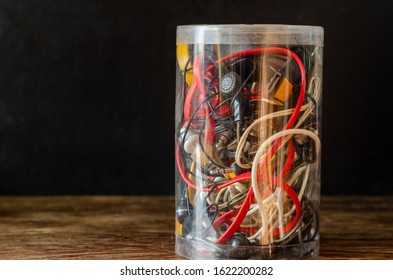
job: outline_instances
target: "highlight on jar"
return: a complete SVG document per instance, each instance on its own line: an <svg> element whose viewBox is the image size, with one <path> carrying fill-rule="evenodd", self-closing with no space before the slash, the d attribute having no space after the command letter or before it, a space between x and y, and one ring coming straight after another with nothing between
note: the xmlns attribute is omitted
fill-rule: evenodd
<svg viewBox="0 0 393 280"><path fill-rule="evenodd" d="M175 152L176 170L176 250L179 254L190 258L237 259L284 259L313 258L318 254L319 241L320 154L322 71L322 50L320 46L280 44L269 45L247 44L243 45L221 44L177 44L177 84Z"/></svg>

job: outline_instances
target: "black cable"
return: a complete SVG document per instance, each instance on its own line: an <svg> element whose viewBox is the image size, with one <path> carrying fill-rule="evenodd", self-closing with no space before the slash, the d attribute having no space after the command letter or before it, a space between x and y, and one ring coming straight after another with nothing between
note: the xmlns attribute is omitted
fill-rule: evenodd
<svg viewBox="0 0 393 280"><path fill-rule="evenodd" d="M196 175L187 167L186 158L184 154L184 147L185 139L194 117L201 106L211 98L215 96L214 95L210 95L212 96L204 97L206 98L199 103L196 108L192 114L190 119L183 133L183 136L181 142L181 146L177 148L181 149L180 150L181 159L183 163L183 165L188 174L192 175L192 176L196 177ZM202 180L210 182L212 182L213 181L203 178L202 179ZM178 137L180 137L180 131L179 129L179 133ZM179 144L177 141L177 145Z"/></svg>

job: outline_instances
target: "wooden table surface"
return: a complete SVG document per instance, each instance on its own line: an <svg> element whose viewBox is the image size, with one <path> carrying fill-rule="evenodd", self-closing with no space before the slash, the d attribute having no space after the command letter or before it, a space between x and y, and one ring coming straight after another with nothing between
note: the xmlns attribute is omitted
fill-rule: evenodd
<svg viewBox="0 0 393 280"><path fill-rule="evenodd" d="M0 200L0 259L103 259L107 260L152 259L183 259L174 253L174 197L120 196L64 196L28 197L2 196ZM393 197L376 197L354 196L329 197L323 196L321 200L321 246L319 259L393 259Z"/></svg>

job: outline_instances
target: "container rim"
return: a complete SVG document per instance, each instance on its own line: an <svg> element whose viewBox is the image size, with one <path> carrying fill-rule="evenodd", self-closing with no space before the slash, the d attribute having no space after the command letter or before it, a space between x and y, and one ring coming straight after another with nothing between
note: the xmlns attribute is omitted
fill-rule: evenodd
<svg viewBox="0 0 393 280"><path fill-rule="evenodd" d="M269 24L268 24L195 24L189 25L177 25L177 44L248 44L297 44L323 46L324 29L320 26L304 25Z"/></svg>

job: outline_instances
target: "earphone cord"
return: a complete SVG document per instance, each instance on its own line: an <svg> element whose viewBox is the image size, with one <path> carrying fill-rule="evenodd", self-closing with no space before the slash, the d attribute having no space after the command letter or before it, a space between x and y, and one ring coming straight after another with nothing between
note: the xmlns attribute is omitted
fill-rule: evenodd
<svg viewBox="0 0 393 280"><path fill-rule="evenodd" d="M299 94L297 102L291 116L285 126L284 130L292 128L299 114L304 100L305 90L305 69L299 57L293 52L284 48L273 47L271 48L260 48L237 52L224 57L216 61L216 65L235 57L245 56L268 53L283 54L292 58L297 64L300 70L301 77ZM204 99L210 99L206 95L206 91L203 86L202 73L200 69L200 63L203 56L196 56L194 60L193 70L194 74L194 80L185 99L184 111L185 119L190 126L192 118L190 111L190 105L197 88ZM217 239L216 243L223 243L227 241L241 225L254 198L253 188L249 188L247 195L232 223L226 231ZM176 161L179 172L183 180L192 188L199 191L207 192L211 191L213 187L208 188L196 186L188 176L183 164L180 147L185 140L183 137L176 150ZM284 230L288 232L295 226L300 215L300 204L296 194L291 187L282 181L279 185L290 197L296 207L296 217L290 224L286 225ZM214 186L214 190L219 190L227 187L237 182L246 181L251 180L251 172L247 172L238 175L224 183ZM278 138L271 146L265 158L267 163L277 151L282 142L282 138ZM288 156L286 160L282 171L280 177L286 175L290 170L294 160L293 157ZM209 144L212 140L214 122L208 124L206 128L205 138ZM278 180L274 176L270 175L268 182L271 183ZM208 108L204 108L206 118L210 118L211 112L208 113ZM210 65L208 71L212 70L214 66ZM201 103L199 103L197 109L201 108ZM195 115L197 110L192 113Z"/></svg>

